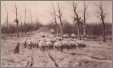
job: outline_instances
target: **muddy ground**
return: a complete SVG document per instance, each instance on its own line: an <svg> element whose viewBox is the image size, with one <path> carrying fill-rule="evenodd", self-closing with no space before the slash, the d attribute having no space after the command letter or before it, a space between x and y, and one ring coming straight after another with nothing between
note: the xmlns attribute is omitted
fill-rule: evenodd
<svg viewBox="0 0 113 68"><path fill-rule="evenodd" d="M29 49L21 47L23 46L23 41L27 38L31 38L40 39L40 34L42 33L37 32L33 32L31 33L18 38L14 36L15 34L10 36L8 35L3 35L1 41L2 44L1 49L1 66L6 67L65 67L69 68L68 67L72 68L70 67L83 68L112 68L112 45L111 41L104 42L100 41L87 40L83 40L86 45L87 43L87 47L83 48L69 49L70 50L65 49L62 51L54 49L43 51L42 51L38 48ZM19 54L14 54L14 49L16 46L17 42L20 42L21 46L20 49L21 49ZM47 33L48 37L47 35L48 38L51 37L49 33Z"/></svg>

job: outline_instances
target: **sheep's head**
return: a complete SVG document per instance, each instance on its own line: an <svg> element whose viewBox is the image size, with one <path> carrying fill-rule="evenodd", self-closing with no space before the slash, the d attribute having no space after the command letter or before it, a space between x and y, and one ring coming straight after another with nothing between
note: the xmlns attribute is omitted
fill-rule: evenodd
<svg viewBox="0 0 113 68"><path fill-rule="evenodd" d="M51 40L52 44L53 43L57 42L55 40Z"/></svg>

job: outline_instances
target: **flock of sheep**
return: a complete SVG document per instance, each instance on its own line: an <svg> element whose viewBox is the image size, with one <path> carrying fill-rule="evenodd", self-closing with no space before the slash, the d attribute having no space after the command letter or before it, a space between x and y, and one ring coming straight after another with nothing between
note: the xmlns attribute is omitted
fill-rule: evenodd
<svg viewBox="0 0 113 68"><path fill-rule="evenodd" d="M58 36L51 38L53 39L46 38L45 34L44 36L43 34L42 39L35 40L31 39L28 39L23 42L24 48L29 48L30 49L34 48L38 48L42 50L51 49L56 49L60 50L65 49L69 49L78 48L76 47L81 48L87 47L86 46L86 45L77 41L75 38L69 37L67 35L63 35L63 37Z"/></svg>

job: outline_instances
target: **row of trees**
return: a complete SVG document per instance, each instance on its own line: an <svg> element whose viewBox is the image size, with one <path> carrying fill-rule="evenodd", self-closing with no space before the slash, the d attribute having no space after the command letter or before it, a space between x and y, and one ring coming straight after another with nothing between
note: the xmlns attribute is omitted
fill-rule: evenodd
<svg viewBox="0 0 113 68"><path fill-rule="evenodd" d="M73 24L74 26L77 30L77 36L80 40L82 37L80 36L86 37L87 35L87 30L86 27L87 29L86 18L87 20L86 16L87 10L86 1L84 1L84 7L83 16L83 20L81 17L78 13L77 10L78 10L77 1L73 1L72 6L74 14L72 15L74 15L73 18ZM53 8L53 15L54 23L56 27L56 33L59 34L63 35L64 33L64 29L63 31L64 26L63 19L61 18L63 18L62 14L61 7L58 2L57 10L56 11L54 5ZM102 2L101 2L99 6L99 9L100 13L98 14L100 18L100 20L103 26L103 36L102 34L103 38L103 41L106 41L105 36L105 16L106 18L103 7ZM19 22L21 25L22 28L22 22L20 22L18 18L18 14L16 4L15 6L15 10L16 10L15 14L16 16L15 20L17 29L17 37L19 37ZM7 23L7 29L8 27L8 11L7 14L7 21L6 19ZM24 21L25 19L24 24L26 21L26 7L25 10L25 18ZM31 17L31 24L32 22L32 13L30 17ZM57 21L57 19L59 19L60 25ZM73 33L76 33L76 31L75 29ZM81 34L81 29L83 29L82 33ZM57 13L59 14L56 14ZM81 28L82 27L84 28Z"/></svg>
<svg viewBox="0 0 113 68"><path fill-rule="evenodd" d="M29 10L29 16L30 20L28 24L27 19L27 12L28 14L26 7L24 10L24 18L22 22L22 18L23 17L19 16L18 11L19 11L17 6L16 3L14 7L15 9L15 16L14 23L17 25L11 24L9 24L9 14L7 8L8 7L5 7L6 11L6 26L0 26L2 27L1 30L2 33L9 33L7 34L12 33L17 33L17 37L19 37L20 31L22 34L22 32L26 33L30 31L36 30L41 26L42 26L39 22L33 23L31 10Z"/></svg>
<svg viewBox="0 0 113 68"><path fill-rule="evenodd" d="M77 26L77 29L73 31L75 32L72 33L76 33L75 31L77 30L77 36L80 40L82 37L80 36L86 37L87 35L87 28L86 30L87 27L86 18L87 20L86 16L87 10L86 1L84 1L84 6L83 15L83 19L81 18L77 11L78 10L77 1L73 1L73 6L72 4L74 14L73 19L73 24L76 29ZM60 34L62 35L65 33L63 32L64 30L63 31L64 25L63 27L64 24L62 20L62 13L61 8L58 3L58 8L56 12L54 7L53 10L53 14L54 22L57 27L56 28L57 33L59 33L58 30L60 30ZM106 18L104 11L102 2L101 2L98 8L99 8L99 14L98 14L100 18L100 20L102 24L103 28L103 32L102 37L103 35L103 41L105 42L106 41L105 34L105 16ZM58 18L60 22L60 24L58 24L56 19ZM83 27L82 29L83 31L81 35L81 27ZM58 15L55 14L58 13Z"/></svg>

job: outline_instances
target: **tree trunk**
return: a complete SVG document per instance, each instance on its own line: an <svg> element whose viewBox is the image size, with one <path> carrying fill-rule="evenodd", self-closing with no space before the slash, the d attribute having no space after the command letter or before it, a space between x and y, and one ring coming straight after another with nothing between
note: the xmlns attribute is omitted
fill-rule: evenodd
<svg viewBox="0 0 113 68"><path fill-rule="evenodd" d="M84 0L84 18L83 29L83 35L85 38L87 34L86 31L86 4Z"/></svg>
<svg viewBox="0 0 113 68"><path fill-rule="evenodd" d="M105 34L105 23L104 19L105 21L105 16L103 7L102 2L99 7L100 11L100 19L102 23L103 28L102 32L103 30L103 36L102 34L103 38L104 43L106 41Z"/></svg>
<svg viewBox="0 0 113 68"><path fill-rule="evenodd" d="M63 24L61 18L62 17L58 17L60 18L61 28L60 26L61 30L60 28L61 32L60 30L62 36L63 34Z"/></svg>
<svg viewBox="0 0 113 68"><path fill-rule="evenodd" d="M106 42L105 31L105 25L104 20L105 19L101 18L102 19L103 31L103 41Z"/></svg>
<svg viewBox="0 0 113 68"><path fill-rule="evenodd" d="M80 28L80 24L78 20L77 27L78 28L77 33L78 39L82 40L81 39L81 35Z"/></svg>
<svg viewBox="0 0 113 68"><path fill-rule="evenodd" d="M75 16L74 16L74 20L76 20L77 21L77 36L78 36L78 38L81 40L81 33L80 33L80 20L81 18L78 16L78 13L77 13L77 7L76 4L73 2L73 11L74 11L74 14ZM76 18L75 18L76 17Z"/></svg>
<svg viewBox="0 0 113 68"><path fill-rule="evenodd" d="M58 11L59 17L58 15L60 22L60 31L62 37L63 34L63 27L62 16L61 10L59 6L59 3L58 6Z"/></svg>
<svg viewBox="0 0 113 68"><path fill-rule="evenodd" d="M7 30L8 28L8 10L7 12Z"/></svg>
<svg viewBox="0 0 113 68"><path fill-rule="evenodd" d="M17 37L19 37L19 30L18 25L19 27L19 22L17 16L17 7L15 5L16 11L16 19L17 31Z"/></svg>
<svg viewBox="0 0 113 68"><path fill-rule="evenodd" d="M56 16L55 19L56 30L57 36L59 33L59 28L58 30L59 27L56 20Z"/></svg>

